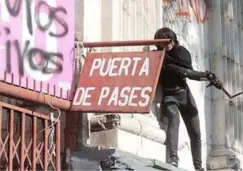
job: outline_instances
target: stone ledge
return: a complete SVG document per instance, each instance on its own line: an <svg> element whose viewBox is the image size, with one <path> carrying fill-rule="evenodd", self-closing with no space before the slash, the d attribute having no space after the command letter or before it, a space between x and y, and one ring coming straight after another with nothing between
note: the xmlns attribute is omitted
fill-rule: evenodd
<svg viewBox="0 0 243 171"><path fill-rule="evenodd" d="M102 146L106 148L117 148L121 150L126 151L139 156L141 157L150 158L156 159L160 161L165 162L166 158L166 147L165 145L146 138L141 136L136 135L119 129L110 129L112 130L108 130L96 132L91 132L90 141L90 146Z"/></svg>
<svg viewBox="0 0 243 171"><path fill-rule="evenodd" d="M155 159L162 162L166 162L166 156L167 152L166 149L166 145L154 141L138 135L133 134L123 130L121 130L117 128L118 129L114 129L96 132L91 132L90 139L90 146L101 146L105 148L117 148L124 151L134 154L138 156L153 159ZM184 144L179 143L178 156L179 154L179 167L182 168L189 170L193 170L193 166L189 144Z"/></svg>
<svg viewBox="0 0 243 171"><path fill-rule="evenodd" d="M146 118L145 116L141 116L136 118L132 118L127 115L126 115L106 114L108 115L94 116L91 119L91 128L92 132L94 132L113 129L118 129L123 130L130 133L144 137L162 144L164 143L166 138L166 134L165 131L159 128L159 124L157 120L153 120L153 125L145 122ZM150 122L152 123L152 119Z"/></svg>
<svg viewBox="0 0 243 171"><path fill-rule="evenodd" d="M163 162L162 162L152 159L143 158L130 153L119 150L115 148L115 149L93 150L87 151L73 152L70 154L68 162L69 166L69 170L94 170L98 171L109 170L132 170L139 171L137 170L156 171L186 171L186 170L178 168L176 168Z"/></svg>

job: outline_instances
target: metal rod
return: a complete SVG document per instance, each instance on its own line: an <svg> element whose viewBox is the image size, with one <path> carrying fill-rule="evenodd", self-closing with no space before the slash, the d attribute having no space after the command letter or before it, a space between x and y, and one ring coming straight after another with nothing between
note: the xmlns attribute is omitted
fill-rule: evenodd
<svg viewBox="0 0 243 171"><path fill-rule="evenodd" d="M171 39L157 39L155 40L134 40L118 41L114 41L98 42L83 42L83 46L86 47L92 48L95 47L107 47L124 46L138 46L153 45L157 45L161 44L165 45L171 42ZM77 48L77 46L75 43L75 48Z"/></svg>
<svg viewBox="0 0 243 171"><path fill-rule="evenodd" d="M56 125L56 169L57 171L61 170L60 165L61 165L61 161L60 157L61 153L60 147L61 149L60 145L61 141L60 134L60 121L58 121Z"/></svg>
<svg viewBox="0 0 243 171"><path fill-rule="evenodd" d="M65 124L65 131L64 129L65 135L65 148L69 148L72 152L73 151L76 149L76 144L77 144L76 140L78 139L76 139L78 132L78 126L79 126L78 122L79 116L79 112L67 112Z"/></svg>
<svg viewBox="0 0 243 171"><path fill-rule="evenodd" d="M13 142L14 126L14 110L12 110L10 111L9 124L9 154L8 158L9 156L8 170L13 170Z"/></svg>
<svg viewBox="0 0 243 171"><path fill-rule="evenodd" d="M76 149L78 133L79 121L78 123L80 112L66 112L65 127L64 133L65 135L65 139L64 146L65 144L65 149L70 149L71 151L75 151ZM61 169L68 170L68 162L63 162L63 168Z"/></svg>
<svg viewBox="0 0 243 171"><path fill-rule="evenodd" d="M224 93L231 99L232 97L227 90L223 87L221 88Z"/></svg>
<svg viewBox="0 0 243 171"><path fill-rule="evenodd" d="M0 106L7 108L12 109L19 112L25 113L26 115L35 116L39 118L46 119L46 120L50 120L50 116L48 115L43 114L36 112L34 112L30 110L21 108L16 106L13 106L13 105L2 102L0 102ZM56 122L57 121L54 117L54 121Z"/></svg>
<svg viewBox="0 0 243 171"><path fill-rule="evenodd" d="M233 94L231 98L237 97L238 96L242 94L243 94L243 92L239 92L241 93L238 93L234 95Z"/></svg>
<svg viewBox="0 0 243 171"><path fill-rule="evenodd" d="M48 130L49 132L48 127L48 120L45 119L44 121L44 125L43 123L45 131L44 132L44 138L43 136L44 140L44 171L47 171L48 169L48 153L49 155L48 150Z"/></svg>
<svg viewBox="0 0 243 171"><path fill-rule="evenodd" d="M24 170L25 153L25 113L22 113L21 118L21 151L20 166L20 170Z"/></svg>
<svg viewBox="0 0 243 171"><path fill-rule="evenodd" d="M36 103L43 104L49 106L47 101L45 100L47 99L48 101L53 102L52 105L59 108L63 110L70 110L71 106L72 105L70 101L58 98L48 95L47 96L46 94L46 99L41 93L30 90L12 85L1 82L0 83L0 94L3 95L10 97L17 98L15 99L20 99L31 102Z"/></svg>
<svg viewBox="0 0 243 171"><path fill-rule="evenodd" d="M242 92L232 95L223 87L221 88L224 93L231 99L240 95L243 94L243 92Z"/></svg>
<svg viewBox="0 0 243 171"><path fill-rule="evenodd" d="M37 137L37 120L36 116L33 116L32 131L32 170L35 171L36 169L36 153L37 149L36 151Z"/></svg>

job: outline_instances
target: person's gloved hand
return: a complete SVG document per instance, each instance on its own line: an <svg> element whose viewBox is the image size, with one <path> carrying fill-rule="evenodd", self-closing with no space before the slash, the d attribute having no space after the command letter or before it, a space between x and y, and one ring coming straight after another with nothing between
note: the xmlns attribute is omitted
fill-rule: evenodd
<svg viewBox="0 0 243 171"><path fill-rule="evenodd" d="M206 71L206 75L207 79L211 82L210 83L207 87L214 85L216 88L221 89L222 87L222 82L217 78L215 74L209 71Z"/></svg>

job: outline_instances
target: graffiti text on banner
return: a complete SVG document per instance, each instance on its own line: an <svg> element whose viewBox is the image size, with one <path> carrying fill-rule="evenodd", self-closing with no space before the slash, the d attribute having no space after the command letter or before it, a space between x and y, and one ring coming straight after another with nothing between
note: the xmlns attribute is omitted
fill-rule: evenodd
<svg viewBox="0 0 243 171"><path fill-rule="evenodd" d="M56 0L49 1L47 0L4 0L0 2L0 54L1 58L0 80L6 79L5 81L10 82L16 85L39 91L47 92L52 95L60 96L60 90L66 91L70 91L72 82L73 67L71 53L74 42L74 13L73 11L74 1Z"/></svg>

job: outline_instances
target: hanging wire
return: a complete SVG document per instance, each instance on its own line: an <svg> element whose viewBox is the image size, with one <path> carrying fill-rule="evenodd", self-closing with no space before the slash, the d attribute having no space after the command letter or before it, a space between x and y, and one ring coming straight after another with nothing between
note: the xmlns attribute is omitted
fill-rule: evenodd
<svg viewBox="0 0 243 171"><path fill-rule="evenodd" d="M47 98L45 94L43 93L45 92L40 92L40 94L42 94L50 107L53 109L57 110L58 111L58 115L56 119L56 121L54 121L54 114L52 111L50 114L50 120L51 124L47 127L41 130L37 135L38 138L39 134L48 129L50 129L50 132L48 136L49 138L49 145L48 154L52 149L52 153L53 151L55 156L55 149L56 149L54 141L54 137L55 129L54 125L60 120L61 114L61 110L58 108L53 106L53 98L51 98L51 104L50 102Z"/></svg>
<svg viewBox="0 0 243 171"><path fill-rule="evenodd" d="M51 97L51 102L48 100L45 93L41 91L39 95L42 94L50 107L58 112L58 117L57 115L56 120L55 122L54 112L50 112L50 125L47 127L43 129L39 132L38 131L37 137L44 131L48 129L50 129L49 136L48 134L49 140L49 146L48 153L51 152L55 154L55 149L56 149L54 141L55 129L55 124L60 120L61 114L61 110L58 108L53 106L53 97ZM75 58L77 70L79 73L81 70L83 65L82 60L83 59L85 59L86 55L87 55L84 50L85 50L83 43L84 42L76 41L77 46L77 55L75 55Z"/></svg>
<svg viewBox="0 0 243 171"><path fill-rule="evenodd" d="M55 110L58 111L58 116L56 118L56 122L54 119L54 114L52 111L50 114L50 120L51 124L46 128L42 129L37 135L37 137L44 131L48 129L50 129L49 136L48 134L49 140L49 146L48 153L52 151L53 154L53 151L55 155L55 149L56 149L54 141L55 127L55 125L59 120L61 116L61 110L58 108L53 106L53 97L51 97L51 102L47 99L46 94L44 92L40 92L40 94L42 94L50 107ZM77 41L76 40L77 50L77 55L75 55L75 58L77 70L79 73L81 70L83 65L82 60L83 59L85 59L86 55L87 55L84 50L85 50L83 42Z"/></svg>
<svg viewBox="0 0 243 171"><path fill-rule="evenodd" d="M87 54L85 52L85 48L83 42L79 41L76 41L77 53L76 57L75 55L76 66L77 70L75 71L79 72L81 71L83 64L82 60L86 58Z"/></svg>
<svg viewBox="0 0 243 171"><path fill-rule="evenodd" d="M50 146L48 150L48 152L49 154L51 150L53 154L54 153L55 156L55 151L56 147L54 142L54 138L55 128L53 122L54 124L54 114L52 111L50 114L51 119L51 123L50 127L51 125L51 129L49 137L49 142Z"/></svg>
<svg viewBox="0 0 243 171"><path fill-rule="evenodd" d="M41 91L40 94L42 94L50 107L55 110L58 111L58 117L57 115L56 120L55 122L54 112L50 112L50 122L51 122L49 126L43 129L39 132L38 131L37 137L44 131L48 129L50 129L49 136L48 134L49 140L49 146L48 153L51 152L55 155L55 151L56 147L54 142L55 128L55 124L60 120L61 114L61 110L58 108L53 106L53 97L51 97L51 102L48 100L45 93ZM77 41L76 40L77 48L77 55L75 55L75 59L76 63L77 71L80 72L82 68L83 64L82 59L85 59L87 55L87 53L91 52L93 50L91 49L88 50L89 52L85 53L85 48L83 42Z"/></svg>
<svg viewBox="0 0 243 171"><path fill-rule="evenodd" d="M40 94L42 94L50 107L53 109L57 110L58 112L58 118L57 116L55 123L53 119L53 125L55 125L57 123L61 116L61 110L58 108L53 106L49 101L44 93L45 92L40 92ZM46 128L46 129L51 128L52 125L50 125L50 126ZM44 129L43 130L38 133L40 133L46 130ZM52 100L53 102L53 97Z"/></svg>

